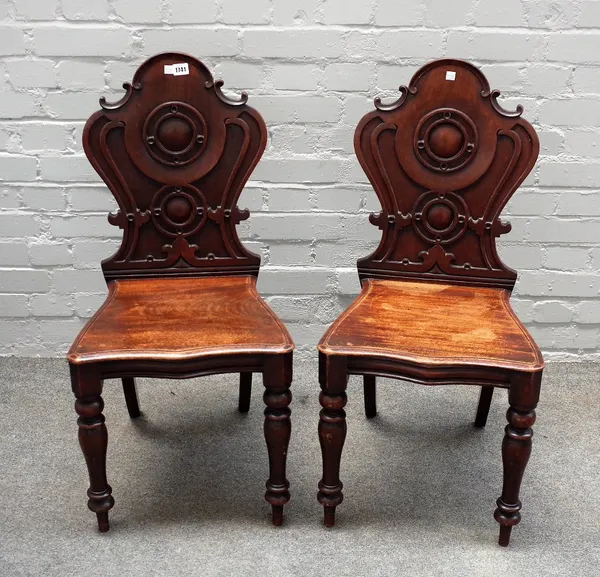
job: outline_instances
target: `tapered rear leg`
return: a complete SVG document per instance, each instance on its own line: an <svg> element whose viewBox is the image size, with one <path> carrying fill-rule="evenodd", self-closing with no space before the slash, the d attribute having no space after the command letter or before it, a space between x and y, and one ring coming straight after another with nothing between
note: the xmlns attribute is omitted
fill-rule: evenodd
<svg viewBox="0 0 600 577"><path fill-rule="evenodd" d="M319 502L324 508L324 524L328 527L333 527L335 523L335 513L336 507L343 502L343 485L339 477L341 456L346 436L346 414L344 410L347 400L346 390L348 377L345 357L329 356L320 353L319 362L319 370L321 389L319 400L322 407L318 429L320 443L322 452L323 476L318 485L319 490L317 496Z"/></svg>
<svg viewBox="0 0 600 577"><path fill-rule="evenodd" d="M498 501L494 516L500 525L499 545L505 546L509 544L512 528L520 522L522 504L519 498L520 488L525 469L531 453L533 432L532 427L536 419L535 410L539 397L542 372L527 375L520 375L511 382L509 393L509 401L510 407L507 412L507 419L508 423L505 429L505 435L502 445L502 457L504 474L502 494Z"/></svg>
<svg viewBox="0 0 600 577"><path fill-rule="evenodd" d="M249 409L251 397L252 383L252 372L240 372L239 397L239 401L238 408L239 412L243 413L247 413Z"/></svg>
<svg viewBox="0 0 600 577"><path fill-rule="evenodd" d="M365 413L367 418L372 418L377 415L376 400L376 377L371 375L364 375L364 399Z"/></svg>
<svg viewBox="0 0 600 577"><path fill-rule="evenodd" d="M112 488L108 485L106 473L107 432L104 416L102 412L104 405L101 395L102 389L102 379L93 367L86 366L70 365L71 373L72 389L76 397L75 409L79 417L77 421L79 429L79 442L86 461L90 480L90 485L87 492L89 509L96 513L98 525L100 532L105 532L109 530L108 512L113 506Z"/></svg>
<svg viewBox="0 0 600 577"><path fill-rule="evenodd" d="M126 377L122 379L123 389L125 397L127 409L131 418L138 418L141 414L138 399L136 387L135 379L131 377Z"/></svg>
<svg viewBox="0 0 600 577"><path fill-rule="evenodd" d="M494 390L494 387L490 386L482 386L481 389L477 412L474 424L474 427L480 428L485 427L487 420L490 408Z"/></svg>

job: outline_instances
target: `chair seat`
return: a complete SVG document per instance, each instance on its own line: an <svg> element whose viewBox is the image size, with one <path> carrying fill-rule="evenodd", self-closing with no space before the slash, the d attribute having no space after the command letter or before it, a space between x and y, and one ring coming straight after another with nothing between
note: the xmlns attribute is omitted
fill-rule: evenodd
<svg viewBox="0 0 600 577"><path fill-rule="evenodd" d="M354 356L381 357L422 365L468 365L504 368L532 372L543 369L543 361L540 351L524 327L516 317L509 304L509 291L502 289L473 287L427 282L366 279L363 284L362 292L346 311L331 326L319 343L321 353Z"/></svg>
<svg viewBox="0 0 600 577"><path fill-rule="evenodd" d="M257 292L253 276L227 276L220 277L114 280L109 285L109 294L104 304L82 330L68 353L68 360L72 363L141 359L177 361L215 355L236 354L282 354L293 350L293 343L287 330Z"/></svg>

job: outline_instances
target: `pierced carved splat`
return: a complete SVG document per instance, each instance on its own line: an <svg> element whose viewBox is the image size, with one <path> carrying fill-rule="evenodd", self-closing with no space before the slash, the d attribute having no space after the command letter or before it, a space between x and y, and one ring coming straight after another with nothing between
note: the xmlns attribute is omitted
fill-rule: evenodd
<svg viewBox="0 0 600 577"><path fill-rule="evenodd" d="M101 109L89 119L84 129L83 142L86 155L113 194L119 206L118 213L109 215L110 223L123 229L123 240L118 252L101 264L107 279L144 276L173 275L257 274L261 258L244 248L236 234L236 224L249 217L249 211L237 208L237 201L245 183L262 155L266 144L266 129L262 116L246 104L248 97L244 92L237 101L222 94L223 81L215 81L203 63L185 54L166 53L149 58L136 72L132 82L123 84L127 94L113 104L100 99ZM190 74L177 76L164 73L165 65L187 62Z"/></svg>
<svg viewBox="0 0 600 577"><path fill-rule="evenodd" d="M510 231L510 225L498 220L503 207L534 166L539 150L538 138L530 124L521 118L522 106L513 112L504 110L497 102L499 91L491 89L485 76L474 66L458 60L439 60L423 67L413 77L408 87L401 85L398 101L384 105L379 98L374 99L376 110L362 118L355 132L355 150L360 163L373 186L382 206L381 213L371 215L370 222L383 230L380 244L371 255L358 261L359 276L363 277L388 278L407 277L513 288L517 274L501 262L496 250L496 238Z"/></svg>

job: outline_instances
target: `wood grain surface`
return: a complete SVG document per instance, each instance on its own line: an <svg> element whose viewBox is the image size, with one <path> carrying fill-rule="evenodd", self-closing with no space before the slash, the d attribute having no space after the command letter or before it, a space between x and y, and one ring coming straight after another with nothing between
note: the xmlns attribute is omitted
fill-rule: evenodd
<svg viewBox="0 0 600 577"><path fill-rule="evenodd" d="M225 355L233 353L284 353L292 350L293 344L287 330L257 292L254 277L231 277L135 279L112 281L106 302L89 322L71 348L68 354L69 362L76 363L113 360L146 359L182 360L207 355Z"/></svg>
<svg viewBox="0 0 600 577"><path fill-rule="evenodd" d="M437 283L368 279L363 282L362 292L346 311L330 328L319 343L319 349L322 353L355 356L381 356L428 365L482 365L529 371L539 370L544 366L540 351L512 310L509 301L510 292L506 290Z"/></svg>

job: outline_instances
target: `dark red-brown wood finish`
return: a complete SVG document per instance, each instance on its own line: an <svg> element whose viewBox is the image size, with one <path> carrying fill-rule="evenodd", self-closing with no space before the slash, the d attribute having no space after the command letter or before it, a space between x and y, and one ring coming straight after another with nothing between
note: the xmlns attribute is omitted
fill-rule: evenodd
<svg viewBox="0 0 600 577"><path fill-rule="evenodd" d="M102 109L93 115L86 124L83 136L84 149L92 165L112 191L119 205L119 212L109 215L109 221L124 230L122 245L116 254L101 263L106 279L144 277L160 275L186 276L244 274L257 276L261 258L245 249L238 239L235 225L249 217L249 211L237 209L237 201L244 185L264 151L267 135L263 117L246 104L247 94L243 93L239 100L232 100L221 92L222 81L214 81L210 72L199 60L181 54L162 54L150 59L140 66L131 83L124 84L126 95L114 105L100 99ZM178 59L189 66L189 74L178 76L165 74L164 67Z"/></svg>
<svg viewBox="0 0 600 577"><path fill-rule="evenodd" d="M215 81L203 63L185 54L167 53L154 56L139 67L121 100L112 104L100 99L101 110L90 117L83 132L84 152L117 200L119 211L109 215L109 222L123 229L123 241L117 252L101 264L110 291L104 304L82 330L68 353L80 439L90 478L88 507L96 513L100 531L108 531L108 512L114 504L106 473L107 430L104 423L102 391L104 379L121 377L128 411L132 419L140 416L134 377L186 378L219 373L240 373L239 411L249 411L252 373L262 373L265 390L265 435L271 469L265 498L271 506L275 526L283 522L283 506L289 499L286 460L289 439L293 344L287 330L258 294L255 284L261 258L245 249L237 236L236 225L250 214L237 207L238 196L265 149L268 131L260 114L246 104L247 95L233 100L221 91L222 81Z"/></svg>
<svg viewBox="0 0 600 577"><path fill-rule="evenodd" d="M499 544L508 545L512 527L520 522L519 488L531 448L532 430L544 363L539 350L510 307L509 298L517 274L501 262L496 249L496 238L510 230L510 225L498 219L502 209L535 164L540 146L534 129L521 117L522 107L510 112L501 107L482 72L468 63L451 59L432 62L418 71L396 101L388 105L375 98L376 110L363 117L355 132L355 152L381 203L382 211L369 217L382 231L381 241L373 253L357 262L363 290L357 299L330 327L319 344L321 406L319 430L323 459L323 474L317 498L324 507L326 526L333 526L336 506L342 502L342 484L339 478L340 459L346 432L345 411L348 374L363 374L366 417L376 416L376 376L393 377L429 385L472 384L482 386L475 427L485 426L494 386L509 389L508 423L502 448L504 483L494 516L501 526Z"/></svg>

